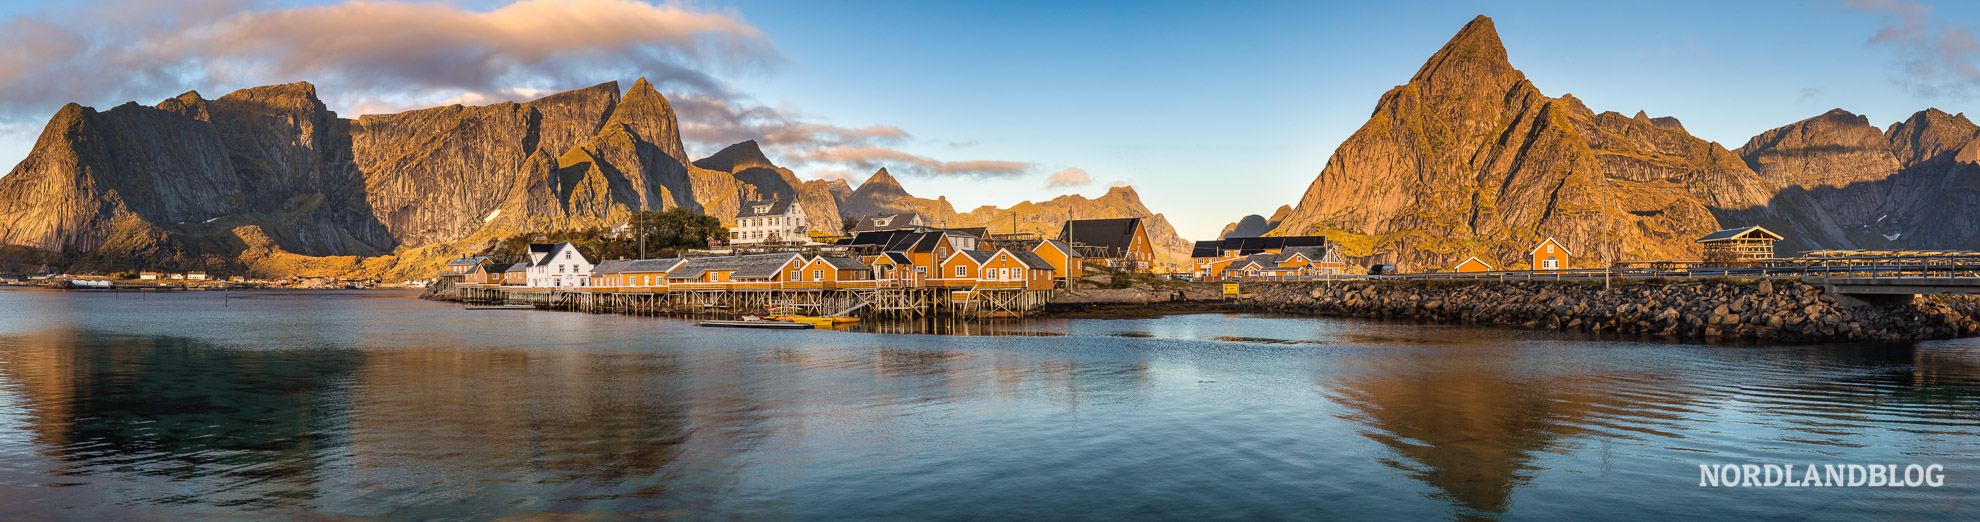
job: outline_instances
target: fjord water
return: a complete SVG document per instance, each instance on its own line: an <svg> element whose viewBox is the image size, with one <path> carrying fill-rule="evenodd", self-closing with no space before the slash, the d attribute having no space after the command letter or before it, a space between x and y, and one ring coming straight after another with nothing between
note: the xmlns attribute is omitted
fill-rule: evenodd
<svg viewBox="0 0 1980 522"><path fill-rule="evenodd" d="M706 329L675 319L529 311L471 311L398 292L186 292L149 295L0 290L0 517L28 519L363 517L468 519L544 514L816 519L1043 518L1062 519L1347 518L1401 519L1780 518L1784 519L1973 518L1980 509L1980 344L1970 340L1881 346L1708 346L1515 330L1330 319L1210 314L1139 320L1044 320L963 327L967 335ZM1939 488L1699 488L1699 464L1746 464L1942 464L1947 478Z"/></svg>

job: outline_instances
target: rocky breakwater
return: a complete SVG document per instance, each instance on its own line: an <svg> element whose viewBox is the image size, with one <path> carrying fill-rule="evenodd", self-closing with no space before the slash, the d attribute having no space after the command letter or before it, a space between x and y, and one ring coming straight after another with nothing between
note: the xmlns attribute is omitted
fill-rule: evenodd
<svg viewBox="0 0 1980 522"><path fill-rule="evenodd" d="M1609 287L1596 283L1524 282L1436 282L1254 283L1245 290L1253 295L1247 308L1283 312L1427 320L1431 321L1683 337L1796 342L1908 341L1980 335L1980 299L1956 296L1923 296L1898 306L1845 306L1818 287L1794 281L1706 281L1698 282L1643 282Z"/></svg>

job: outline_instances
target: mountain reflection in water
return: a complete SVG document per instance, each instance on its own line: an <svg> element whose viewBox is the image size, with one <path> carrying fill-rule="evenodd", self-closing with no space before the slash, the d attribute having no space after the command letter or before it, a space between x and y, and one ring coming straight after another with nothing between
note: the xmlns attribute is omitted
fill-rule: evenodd
<svg viewBox="0 0 1980 522"><path fill-rule="evenodd" d="M749 518L1352 518L1575 519L1606 517L1968 518L1976 515L1974 483L1958 479L1980 463L1980 342L1863 347L1722 347L1593 339L1559 333L1273 316L1201 315L1156 319L869 323L834 333L701 329L670 319L549 312L480 312L378 292L264 292L225 302L196 292L131 299L107 294L5 291L0 309L20 311L0 326L0 517L26 518L286 517L484 518L540 514ZM1946 487L1800 490L1698 488L1699 463L1940 463L1950 470Z"/></svg>

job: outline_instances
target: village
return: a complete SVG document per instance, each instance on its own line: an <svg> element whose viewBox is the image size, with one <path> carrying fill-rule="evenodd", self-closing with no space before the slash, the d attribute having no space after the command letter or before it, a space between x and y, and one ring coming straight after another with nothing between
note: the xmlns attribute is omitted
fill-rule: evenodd
<svg viewBox="0 0 1980 522"><path fill-rule="evenodd" d="M1147 274L1157 269L1156 252L1141 218L1082 219L1065 222L1056 237L1045 238L1032 234L992 234L986 227L950 228L936 226L917 213L866 216L844 228L845 236L813 235L802 206L776 198L743 202L727 229L729 240L667 258L596 260L571 242L529 244L514 262L500 262L486 255L452 259L437 277L433 293L446 300L627 312L764 311L787 308L815 316L849 318L854 315L907 315L1018 316L1034 312L1093 271ZM633 233L622 225L614 233Z"/></svg>

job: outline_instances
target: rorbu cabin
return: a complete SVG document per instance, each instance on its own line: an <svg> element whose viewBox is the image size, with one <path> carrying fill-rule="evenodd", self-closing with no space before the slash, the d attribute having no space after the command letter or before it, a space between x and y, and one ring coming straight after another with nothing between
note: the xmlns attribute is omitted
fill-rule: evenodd
<svg viewBox="0 0 1980 522"><path fill-rule="evenodd" d="M515 263L517 264L507 266L504 270L501 284L505 286L526 286L527 280L527 271L529 267L529 263Z"/></svg>
<svg viewBox="0 0 1980 522"><path fill-rule="evenodd" d="M1775 258L1774 243L1785 237L1758 226L1749 226L1716 231L1695 241L1703 246L1703 261L1708 264L1724 264Z"/></svg>
<svg viewBox="0 0 1980 522"><path fill-rule="evenodd" d="M1473 256L1458 264L1454 268L1454 272L1463 273L1487 272L1493 270L1492 266L1477 257Z"/></svg>
<svg viewBox="0 0 1980 522"><path fill-rule="evenodd" d="M1053 277L1057 279L1078 278L1083 276L1083 270L1084 256L1063 241L1053 240L1045 240L1037 243L1028 251L1053 266Z"/></svg>
<svg viewBox="0 0 1980 522"><path fill-rule="evenodd" d="M1064 225L1057 239L1074 247L1087 249L1088 258L1111 268L1144 272L1150 270L1155 261L1152 242L1141 217L1105 219L1071 220Z"/></svg>
<svg viewBox="0 0 1980 522"><path fill-rule="evenodd" d="M1530 253L1531 263L1531 270L1559 270L1570 266L1570 257L1573 253L1553 238L1548 237L1535 247Z"/></svg>
<svg viewBox="0 0 1980 522"><path fill-rule="evenodd" d="M1308 266L1314 270L1302 270L1298 274L1319 274L1330 268L1337 272L1343 267L1332 247L1327 245L1325 236L1283 236L1279 237L1238 237L1194 242L1191 254L1194 276L1203 280L1215 280L1222 277L1250 277L1242 266L1236 271L1230 271L1233 265L1252 256L1263 254L1277 255L1304 252L1300 256L1284 255L1265 261L1261 258L1261 267L1253 272L1275 271L1270 269L1292 264ZM1325 256L1335 256L1332 261L1322 261Z"/></svg>
<svg viewBox="0 0 1980 522"><path fill-rule="evenodd" d="M648 292L666 289L665 275L674 268L685 261L676 257L669 259L643 259L634 261L620 270L621 280L620 286L622 291Z"/></svg>
<svg viewBox="0 0 1980 522"><path fill-rule="evenodd" d="M856 259L842 257L816 256L796 269L794 281L800 282L808 288L833 289L839 287L841 282L862 281L871 280L872 268Z"/></svg>

